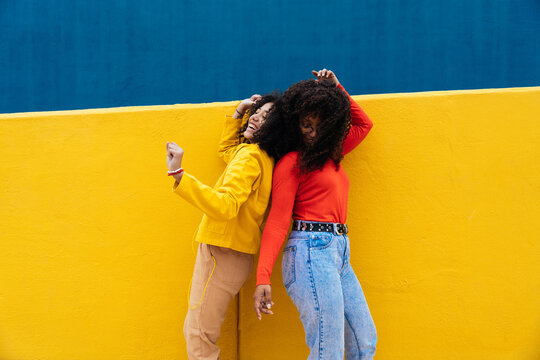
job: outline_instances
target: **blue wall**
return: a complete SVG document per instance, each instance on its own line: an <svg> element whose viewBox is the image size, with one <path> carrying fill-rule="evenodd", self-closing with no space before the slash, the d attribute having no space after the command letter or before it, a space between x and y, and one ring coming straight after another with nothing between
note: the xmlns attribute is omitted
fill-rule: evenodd
<svg viewBox="0 0 540 360"><path fill-rule="evenodd" d="M0 113L13 112L220 101L244 98L253 93L287 88L291 83L310 76L310 70L325 67L334 69L351 94L526 86L540 86L540 0L370 0L326 2L273 0L266 2L244 1L144 0L46 0L0 0Z"/></svg>

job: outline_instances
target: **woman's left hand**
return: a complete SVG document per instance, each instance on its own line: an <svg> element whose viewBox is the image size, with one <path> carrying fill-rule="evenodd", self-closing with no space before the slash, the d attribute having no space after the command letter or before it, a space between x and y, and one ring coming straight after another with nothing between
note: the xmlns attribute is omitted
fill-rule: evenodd
<svg viewBox="0 0 540 360"><path fill-rule="evenodd" d="M274 304L271 299L271 285L258 285L255 290L253 297L254 301L254 309L257 316L259 320L263 319L261 313L272 315L274 313L270 309Z"/></svg>
<svg viewBox="0 0 540 360"><path fill-rule="evenodd" d="M326 79L332 81L337 87L340 83L336 76L331 70L323 69L322 70L316 71L312 71L312 74L319 80L321 80Z"/></svg>

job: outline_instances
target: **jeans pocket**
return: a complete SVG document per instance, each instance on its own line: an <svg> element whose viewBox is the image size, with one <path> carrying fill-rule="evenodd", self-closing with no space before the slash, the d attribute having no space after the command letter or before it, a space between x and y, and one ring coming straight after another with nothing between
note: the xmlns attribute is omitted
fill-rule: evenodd
<svg viewBox="0 0 540 360"><path fill-rule="evenodd" d="M323 233L319 234L314 234L313 236L310 240L310 249L316 250L328 248L332 243L334 238L335 237L330 234L326 233Z"/></svg>
<svg viewBox="0 0 540 360"><path fill-rule="evenodd" d="M282 272L283 282L286 289L287 289L294 283L296 279L295 268L296 246L291 246L283 249L282 268Z"/></svg>

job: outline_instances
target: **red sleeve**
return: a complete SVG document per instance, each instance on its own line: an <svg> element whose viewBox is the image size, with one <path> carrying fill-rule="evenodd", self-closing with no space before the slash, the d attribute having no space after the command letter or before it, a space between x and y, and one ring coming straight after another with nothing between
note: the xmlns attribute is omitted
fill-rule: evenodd
<svg viewBox="0 0 540 360"><path fill-rule="evenodd" d="M296 163L298 154L294 152L286 155L277 163L274 169L273 178L271 208L263 233L257 271L257 285L266 284L270 284L270 278L274 264L287 234L291 220L294 204L299 183L299 172Z"/></svg>
<svg viewBox="0 0 540 360"><path fill-rule="evenodd" d="M373 126L373 123L367 115L351 96L346 92L346 91L341 84L337 86L342 90L349 96L351 109L351 128L344 142L344 154L346 154L353 150L367 135Z"/></svg>

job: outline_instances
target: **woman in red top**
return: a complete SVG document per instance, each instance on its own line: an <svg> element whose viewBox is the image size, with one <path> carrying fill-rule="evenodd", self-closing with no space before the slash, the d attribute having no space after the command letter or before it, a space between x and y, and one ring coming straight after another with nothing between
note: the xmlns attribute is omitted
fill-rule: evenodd
<svg viewBox="0 0 540 360"><path fill-rule="evenodd" d="M375 351L376 331L361 287L349 262L350 250L346 222L349 181L340 163L344 155L353 150L366 136L372 127L372 122L360 107L346 92L332 72L325 69L318 72L312 71L318 80L302 81L290 87L276 104L283 120L299 138L297 150L285 154L275 166L272 189L272 205L263 235L257 272L257 287L254 294L255 310L260 320L262 313L272 313L270 277L273 266L286 236L292 215L293 227L283 253L282 271L283 280L288 294L298 308L306 335L306 343L310 349L309 359L343 359L344 352L346 359L372 359Z"/></svg>

